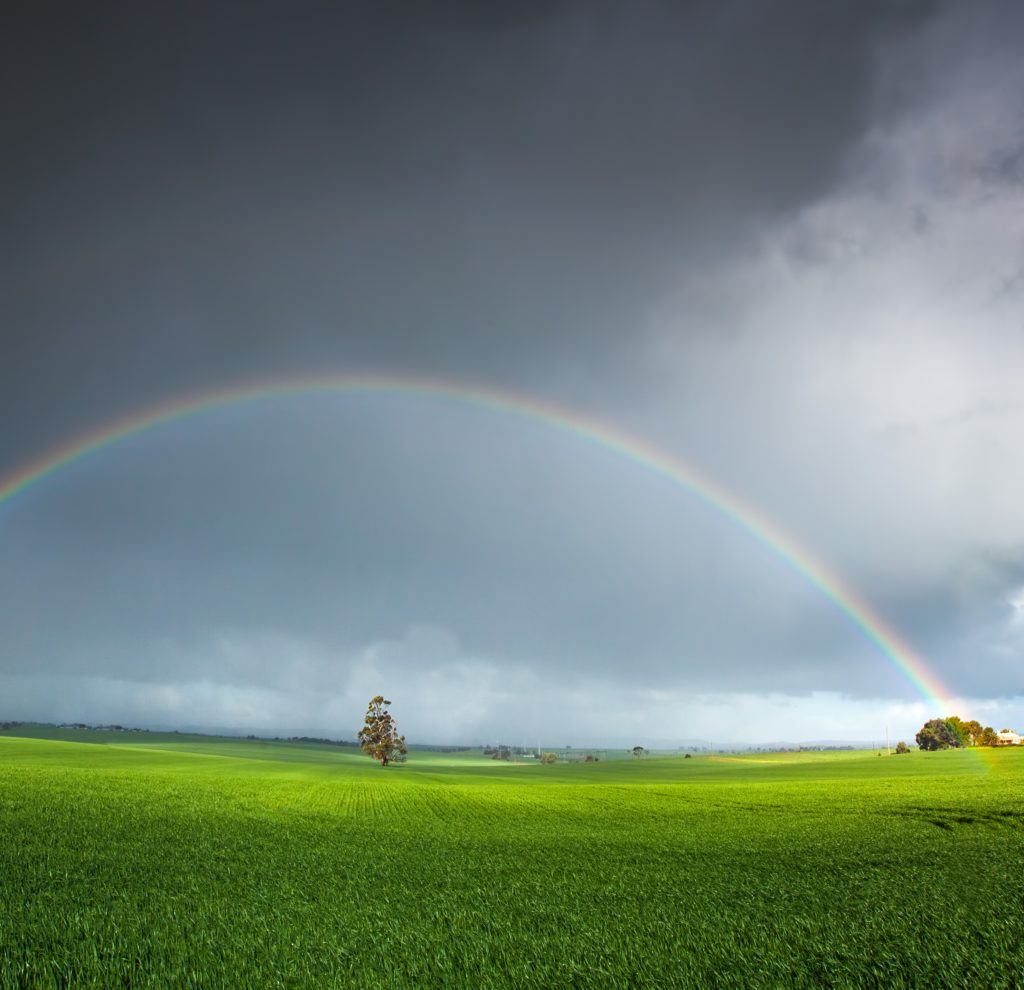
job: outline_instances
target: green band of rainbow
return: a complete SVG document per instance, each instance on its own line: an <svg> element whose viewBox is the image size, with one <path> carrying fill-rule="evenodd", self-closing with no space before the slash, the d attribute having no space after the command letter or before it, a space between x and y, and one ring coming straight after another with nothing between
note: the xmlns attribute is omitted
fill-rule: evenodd
<svg viewBox="0 0 1024 990"><path fill-rule="evenodd" d="M62 469L127 438L168 423L248 403L282 397L335 393L415 396L451 400L537 421L602 447L666 479L734 521L742 530L781 557L789 567L816 588L909 682L929 704L943 711L951 695L924 663L859 595L844 585L834 574L758 511L691 466L611 426L540 400L489 387L477 387L448 381L390 376L338 375L264 381L175 400L109 423L36 459L0 481L0 506Z"/></svg>

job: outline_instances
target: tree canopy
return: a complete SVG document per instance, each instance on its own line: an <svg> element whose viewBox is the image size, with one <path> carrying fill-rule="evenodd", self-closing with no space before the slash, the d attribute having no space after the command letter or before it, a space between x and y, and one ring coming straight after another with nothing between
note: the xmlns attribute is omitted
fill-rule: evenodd
<svg viewBox="0 0 1024 990"><path fill-rule="evenodd" d="M914 737L919 749L931 751L962 747L961 737L947 719L930 719Z"/></svg>
<svg viewBox="0 0 1024 990"><path fill-rule="evenodd" d="M364 725L357 734L362 750L386 767L389 762L398 762L404 759L407 750L404 736L398 734L394 720L388 709L392 702L381 695L377 695L370 700L364 719Z"/></svg>

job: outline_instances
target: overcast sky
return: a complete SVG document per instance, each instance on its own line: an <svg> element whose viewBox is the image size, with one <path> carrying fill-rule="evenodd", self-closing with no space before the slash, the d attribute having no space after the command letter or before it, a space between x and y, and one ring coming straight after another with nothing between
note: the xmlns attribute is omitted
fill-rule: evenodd
<svg viewBox="0 0 1024 990"><path fill-rule="evenodd" d="M620 429L703 471L769 518L864 599L926 663L962 716L1024 730L1024 5L1013 3L823 2L515 3L25 5L0 32L3 212L0 227L0 485L28 461L105 424L179 398L267 379L368 372L441 378L543 399ZM629 460L528 418L425 397L336 395L260 401L151 430L71 466L0 506L0 717L354 735L369 696L385 692L412 741L673 745L685 740L865 739L908 736L937 711L824 596L722 514Z"/></svg>

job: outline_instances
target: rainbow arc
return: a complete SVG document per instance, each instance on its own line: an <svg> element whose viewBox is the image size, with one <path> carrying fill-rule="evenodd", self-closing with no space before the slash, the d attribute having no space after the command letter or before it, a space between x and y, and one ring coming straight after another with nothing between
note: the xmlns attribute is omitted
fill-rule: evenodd
<svg viewBox="0 0 1024 990"><path fill-rule="evenodd" d="M778 556L793 571L815 588L914 688L931 706L944 711L951 694L924 662L868 602L766 516L690 464L620 430L579 413L525 395L449 381L389 376L336 375L266 381L185 397L137 412L88 432L35 459L0 480L0 505L19 497L63 469L138 434L175 422L210 414L227 408L284 397L325 394L388 395L442 399L535 421L601 447L646 470L658 475L728 518L755 540Z"/></svg>

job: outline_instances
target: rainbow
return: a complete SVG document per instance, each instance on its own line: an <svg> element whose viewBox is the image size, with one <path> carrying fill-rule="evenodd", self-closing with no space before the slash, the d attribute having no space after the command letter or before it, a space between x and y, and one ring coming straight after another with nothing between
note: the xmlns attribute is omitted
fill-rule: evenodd
<svg viewBox="0 0 1024 990"><path fill-rule="evenodd" d="M505 391L447 381L394 376L334 375L257 382L172 400L99 427L27 463L0 481L0 507L67 467L128 438L163 425L216 412L225 408L278 398L323 394L397 395L447 400L535 421L601 447L661 477L726 516L759 543L768 548L826 598L881 653L934 709L946 711L951 694L914 652L870 605L765 516L692 466L616 428L569 410L537 399Z"/></svg>

